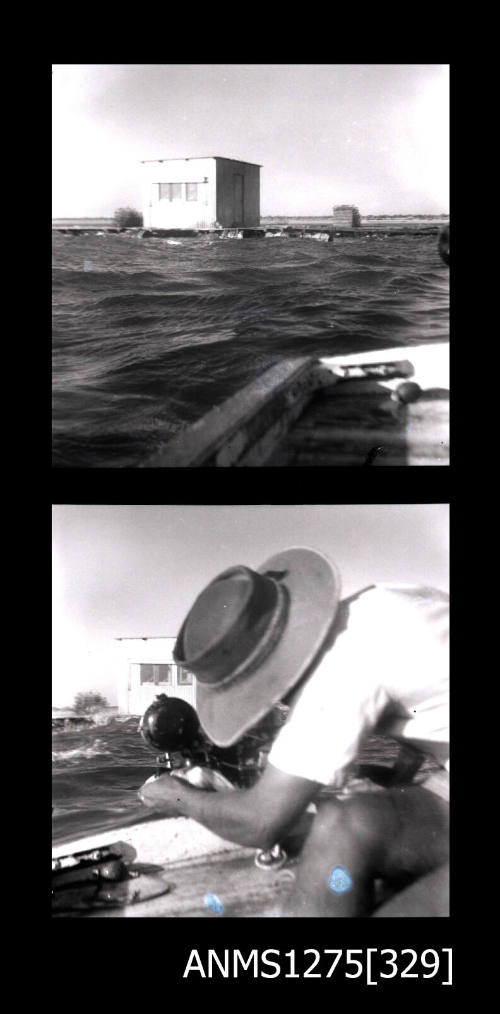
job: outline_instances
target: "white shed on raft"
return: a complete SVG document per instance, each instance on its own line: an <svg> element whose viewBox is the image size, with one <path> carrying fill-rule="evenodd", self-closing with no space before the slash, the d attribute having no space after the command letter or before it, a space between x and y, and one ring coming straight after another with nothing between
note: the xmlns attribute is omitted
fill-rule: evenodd
<svg viewBox="0 0 500 1014"><path fill-rule="evenodd" d="M202 229L242 227L258 227L260 223L260 165L216 156L199 158L142 160L142 198L144 227L155 229Z"/></svg>
<svg viewBox="0 0 500 1014"><path fill-rule="evenodd" d="M159 694L181 698L196 708L196 681L194 676L186 667L175 662L173 656L176 637L156 636L158 637L124 637L116 639L121 653L121 661L118 668L118 709L120 714L141 715Z"/></svg>

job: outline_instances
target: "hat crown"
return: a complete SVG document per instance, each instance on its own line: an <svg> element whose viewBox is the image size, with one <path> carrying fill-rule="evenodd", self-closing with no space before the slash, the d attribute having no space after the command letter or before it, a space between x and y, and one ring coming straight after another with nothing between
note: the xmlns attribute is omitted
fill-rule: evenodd
<svg viewBox="0 0 500 1014"><path fill-rule="evenodd" d="M184 645L187 656L193 659L206 652L219 640L228 634L235 623L242 622L254 588L251 571L241 565L224 572L212 581L197 598L189 614L184 634Z"/></svg>
<svg viewBox="0 0 500 1014"><path fill-rule="evenodd" d="M325 555L306 547L297 546L275 553L254 571L244 567L234 567L220 575L201 594L186 618L178 636L174 651L174 659L190 668L197 678L196 707L204 733L218 746L229 747L262 718L316 663L333 627L339 602L341 581L338 569ZM194 632L195 622L203 622L203 631ZM226 600L226 592L232 586L233 594ZM228 587L223 591L217 586L226 582Z"/></svg>
<svg viewBox="0 0 500 1014"><path fill-rule="evenodd" d="M273 578L258 573L245 566L235 566L217 576L198 596L184 623L175 645L174 656L177 661L184 662L202 683L219 683L247 672L252 668L252 664L270 651L282 631L285 620L286 592Z"/></svg>

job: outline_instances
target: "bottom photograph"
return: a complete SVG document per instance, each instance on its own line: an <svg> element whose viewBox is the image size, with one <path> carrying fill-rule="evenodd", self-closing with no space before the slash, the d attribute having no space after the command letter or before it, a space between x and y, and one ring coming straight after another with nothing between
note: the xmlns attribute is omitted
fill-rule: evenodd
<svg viewBox="0 0 500 1014"><path fill-rule="evenodd" d="M53 589L52 781L52 855L51 914L57 918L208 918L261 917L360 918L449 917L449 504L342 505L52 505Z"/></svg>

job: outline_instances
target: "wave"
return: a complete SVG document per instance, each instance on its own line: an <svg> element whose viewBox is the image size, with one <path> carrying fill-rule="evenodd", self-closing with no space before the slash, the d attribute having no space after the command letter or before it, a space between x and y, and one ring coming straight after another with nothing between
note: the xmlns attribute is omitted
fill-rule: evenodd
<svg viewBox="0 0 500 1014"><path fill-rule="evenodd" d="M435 238L398 237L372 247L355 238L330 244L301 240L210 243L196 237L175 247L162 241L110 236L69 237L58 234L54 241L54 410L54 467L133 467L141 463L155 446L283 357L346 352L448 338L448 271L439 258ZM92 270L83 270L84 261L90 262Z"/></svg>
<svg viewBox="0 0 500 1014"><path fill-rule="evenodd" d="M136 282L142 283L163 281L164 273L147 270L141 271L126 271L122 268L113 270L101 270L91 262L92 267L87 270L83 268L84 261L80 267L53 267L53 282L61 284L72 284L76 282L83 285L106 285L119 283L128 284Z"/></svg>
<svg viewBox="0 0 500 1014"><path fill-rule="evenodd" d="M100 740L98 738L95 742L86 746L82 746L71 749L57 750L52 750L52 763L67 763L73 761L79 761L83 759L88 759L100 756L110 756L113 751Z"/></svg>
<svg viewBox="0 0 500 1014"><path fill-rule="evenodd" d="M111 727L115 726L120 729L124 726L130 726L130 732L133 728L137 729L140 716L135 717L127 714L121 715L110 715L105 711L100 712L94 712L91 716L92 720L95 725L105 725Z"/></svg>

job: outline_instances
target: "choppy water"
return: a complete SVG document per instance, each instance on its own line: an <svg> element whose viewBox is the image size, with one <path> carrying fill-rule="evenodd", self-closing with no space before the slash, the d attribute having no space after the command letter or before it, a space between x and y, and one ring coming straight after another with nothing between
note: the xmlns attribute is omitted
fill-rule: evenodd
<svg viewBox="0 0 500 1014"><path fill-rule="evenodd" d="M148 816L137 796L138 789L148 777L156 771L155 757L145 745L138 732L138 718L110 719L106 724L54 731L52 735L52 832L54 844L70 836L77 837L109 828L128 820L143 819Z"/></svg>
<svg viewBox="0 0 500 1014"><path fill-rule="evenodd" d="M75 236L55 234L53 242L53 464L57 467L136 467L180 429L282 358L300 355L327 355L448 338L448 269L438 255L436 237L365 238L338 239L332 244L310 239L221 240L215 237L149 240L128 234Z"/></svg>

